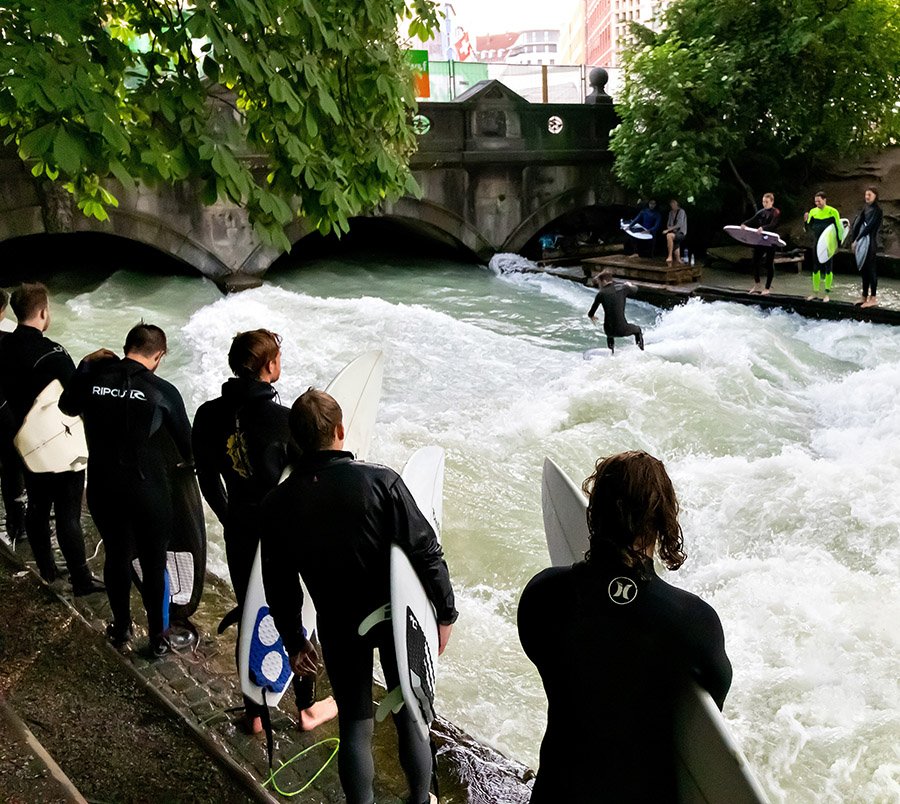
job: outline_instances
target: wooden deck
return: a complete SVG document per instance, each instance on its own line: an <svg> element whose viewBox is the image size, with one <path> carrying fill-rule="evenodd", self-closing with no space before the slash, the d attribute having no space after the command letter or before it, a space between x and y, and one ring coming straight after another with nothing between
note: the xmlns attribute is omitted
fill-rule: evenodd
<svg viewBox="0 0 900 804"><path fill-rule="evenodd" d="M612 271L616 278L634 280L662 285L673 286L692 284L699 281L702 273L700 265L686 265L678 262L668 266L663 260L646 259L635 256L627 256L619 254L585 259L581 262L586 279L605 269Z"/></svg>

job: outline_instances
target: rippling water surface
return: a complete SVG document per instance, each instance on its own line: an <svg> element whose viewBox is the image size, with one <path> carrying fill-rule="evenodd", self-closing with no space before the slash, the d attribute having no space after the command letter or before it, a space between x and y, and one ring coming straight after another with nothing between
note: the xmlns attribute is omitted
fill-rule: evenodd
<svg viewBox="0 0 900 804"><path fill-rule="evenodd" d="M90 290L56 293L52 334L77 357L101 345L118 348L128 328L142 316L168 330L171 351L160 372L182 389L190 414L227 379L226 351L236 331L264 326L284 335L284 374L277 386L286 405L311 383L322 387L356 353L379 347L386 353L384 391L371 458L399 469L417 447L435 442L447 449L444 543L462 614L440 671L439 710L468 731L520 760L536 765L546 703L538 677L519 647L515 625L516 600L529 577L548 564L540 514L540 469L545 454L581 481L597 456L642 447L665 461L680 496L689 561L668 580L703 596L720 612L736 677L724 713L773 802L900 802L900 330L850 322L819 322L732 305L693 303L667 313L635 303L629 315L646 328L646 353L621 340L617 356L584 360L582 352L603 342L584 316L593 294L580 286L540 275L498 277L485 268L422 260L384 264L346 258L275 273L263 288L223 298L210 282L184 277L155 278L122 271ZM211 527L213 570L225 575L220 529Z"/></svg>

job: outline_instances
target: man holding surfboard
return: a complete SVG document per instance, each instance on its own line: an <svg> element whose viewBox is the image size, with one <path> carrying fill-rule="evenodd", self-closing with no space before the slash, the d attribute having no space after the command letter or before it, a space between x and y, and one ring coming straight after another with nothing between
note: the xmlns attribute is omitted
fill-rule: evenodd
<svg viewBox="0 0 900 804"><path fill-rule="evenodd" d="M305 635L302 617L303 596L299 575L303 576L318 612L317 630L337 703L340 735L339 774L348 804L373 803L374 766L371 749L374 720L372 697L373 650L377 647L389 690L399 683L391 623L385 620L361 636L358 630L364 619L390 599L390 551L393 543L404 549L435 608L439 627L439 654L445 648L457 615L449 574L438 539L398 474L389 468L354 460L353 455L343 450L345 435L342 410L331 395L311 388L295 401L290 414L290 433L302 453L290 476L265 497L262 508L262 570L270 611L297 675L317 672L317 652ZM428 803L432 763L430 745L424 740L406 706L393 716L400 741L401 764L407 774L412 804Z"/></svg>
<svg viewBox="0 0 900 804"><path fill-rule="evenodd" d="M281 337L274 332L259 329L240 333L233 339L228 355L228 365L234 375L223 384L221 396L199 406L194 420L192 439L198 478L202 494L223 526L228 569L237 604L239 621L250 582L251 571L260 539L260 506L265 495L277 485L288 462L289 409L280 404L273 384L281 377ZM338 714L333 698L315 702L315 675L294 677L294 691L302 730L310 730ZM253 734L262 731L263 706L244 696L247 729Z"/></svg>
<svg viewBox="0 0 900 804"><path fill-rule="evenodd" d="M754 286L748 292L769 295L774 275L774 262L776 247L776 242L769 245L753 245ZM780 210L774 206L774 195L768 191L762 197L762 207L749 219L741 224L741 229L752 228L761 234L765 231L774 231L778 225L780 218ZM760 265L764 260L766 268L766 279L765 288L761 289Z"/></svg>
<svg viewBox="0 0 900 804"><path fill-rule="evenodd" d="M51 321L48 289L42 283L24 283L11 294L11 305L18 321L17 328L0 342L0 392L7 402L14 432L20 428L39 395L54 380L64 385L75 372L74 363L64 348L45 336ZM85 471L33 472L25 467L24 476L28 499L25 520L26 533L41 577L48 582L55 580L59 574L51 548L50 512L54 509L57 540L66 562L74 594L78 596L103 591L103 586L91 574L87 564L81 520L81 513L85 479Z"/></svg>
<svg viewBox="0 0 900 804"><path fill-rule="evenodd" d="M168 620L167 549L175 527L171 472L166 439L173 443L183 463L192 463L190 425L181 395L173 385L155 374L167 350L167 338L161 327L141 322L130 330L125 339L123 360L109 349L100 349L84 358L61 396L59 406L66 414L83 416L89 448L87 502L105 548L104 578L114 621L107 626L107 636L116 647L124 647L132 637L131 605L132 561L136 554L142 572L141 593L147 617L150 653L157 658L193 642L193 633L170 632Z"/></svg>
<svg viewBox="0 0 900 804"><path fill-rule="evenodd" d="M716 612L698 597L668 584L655 574L654 555L670 570L677 570L686 559L674 488L661 461L640 450L601 458L581 489L588 495L586 541L578 539L585 527L584 499L572 485L573 505L556 508L543 493L548 546L555 566L539 573L527 584L518 606L518 630L523 649L540 673L548 700L548 721L540 752L540 766L530 802L589 804L597 801L668 802L680 800L675 739L676 703L683 689L695 682L708 691L721 710L732 680L732 668L725 652L723 630Z"/></svg>
<svg viewBox="0 0 900 804"><path fill-rule="evenodd" d="M856 218L851 229L851 250L855 255L858 268L861 274L862 284L862 296L856 305L865 308L877 306L877 281L876 264L877 236L883 220L883 213L879 204L877 187L871 186L864 191L865 205Z"/></svg>
<svg viewBox="0 0 900 804"><path fill-rule="evenodd" d="M815 192L813 208L804 214L805 228L813 237L812 258L813 264L812 281L813 293L806 299L829 301L831 288L833 283L833 257L844 238L844 228L838 211L827 204L827 200L824 190ZM820 288L823 284L824 296L820 297Z"/></svg>

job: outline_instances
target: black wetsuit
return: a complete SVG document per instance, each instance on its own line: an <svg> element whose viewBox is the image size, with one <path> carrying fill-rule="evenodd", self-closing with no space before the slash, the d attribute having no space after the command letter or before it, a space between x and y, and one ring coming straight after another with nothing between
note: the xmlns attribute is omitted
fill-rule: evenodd
<svg viewBox="0 0 900 804"><path fill-rule="evenodd" d="M390 600L390 547L393 542L403 547L434 605L439 623L450 624L456 619L453 591L439 542L399 475L387 467L356 461L348 451L321 451L297 463L291 476L268 495L263 504L262 558L265 587L270 610L291 656L305 645L301 614L302 594L297 573L301 572L317 608L319 637L338 708L340 735L340 776L348 803L371 802L373 771L371 752L373 648L378 647L389 688L398 683L389 622L380 624L362 638L357 630L363 619ZM432 759L426 742L421 739L405 706L394 718L400 741L401 763L407 775L414 803L427 801Z"/></svg>
<svg viewBox="0 0 900 804"><path fill-rule="evenodd" d="M114 619L113 629L120 637L130 626L131 562L135 555L139 558L143 577L141 592L147 615L151 646L165 635L168 601L165 596L166 550L174 528L170 474L174 468L167 459L162 439L171 439L184 462L191 463L190 426L181 396L175 387L138 362L127 357L121 360L111 358L81 363L60 400L60 408L70 414L83 415L89 450L87 499L89 508L105 545L104 578Z"/></svg>
<svg viewBox="0 0 900 804"><path fill-rule="evenodd" d="M54 509L56 536L69 571L73 588L76 592L89 591L93 582L86 561L81 515L85 472L33 473L19 463L22 468L28 499L24 525L40 575L50 582L58 576L51 546L50 511ZM7 428L11 427L13 434L18 431L40 392L53 380L59 380L64 386L75 371L74 363L63 347L46 337L35 327L20 324L0 341L0 393L6 400L8 409ZM7 444L3 457L13 461Z"/></svg>
<svg viewBox="0 0 900 804"><path fill-rule="evenodd" d="M774 244L770 246L757 245L753 247L753 257L754 279L755 283L759 284L761 280L760 271L760 265L765 261L766 271L766 281L765 288L770 290L774 276L774 262L776 247ZM774 231L779 224L780 216L780 210L773 206L768 209L764 207L757 211L755 215L746 221L742 225L755 230L761 228L767 231Z"/></svg>
<svg viewBox="0 0 900 804"><path fill-rule="evenodd" d="M13 445L13 439L16 432L15 419L0 387L0 486L5 514L5 527L8 537L14 545L17 540L25 536L25 491L22 461ZM0 344L9 333L0 329Z"/></svg>
<svg viewBox="0 0 900 804"><path fill-rule="evenodd" d="M708 691L721 709L733 675L725 650L721 624L714 610L696 596L671 586L654 575L643 581L622 564L599 568L589 561L572 566L546 569L532 579L522 594L518 612L519 637L525 652L540 672L548 701L548 722L540 753L540 765L531 801L576 804L598 802L676 802L673 702L689 675Z"/></svg>
<svg viewBox="0 0 900 804"><path fill-rule="evenodd" d="M641 327L628 322L625 317L625 305L627 297L633 295L633 288L629 285L610 283L599 290L587 315L592 318L601 304L604 311L604 321L603 326L607 339L608 348L614 352L614 338L619 337L634 336L636 344L643 350L643 340Z"/></svg>
<svg viewBox="0 0 900 804"><path fill-rule="evenodd" d="M865 260L860 268L862 283L862 297L877 296L877 279L876 264L877 238L883 219L883 212L877 201L871 204L866 204L854 221L851 233L851 243L855 243L864 236L869 236L869 245Z"/></svg>
<svg viewBox="0 0 900 804"><path fill-rule="evenodd" d="M287 446L290 437L288 423L289 409L276 402L276 391L269 383L254 379L232 378L222 385L222 397L205 403L198 408L194 421L192 437L196 468L202 494L223 526L228 568L238 607L242 609L247 592L253 563L260 540L260 505L265 495L276 486L287 463ZM303 710L315 702L315 678L311 676L293 680L298 708ZM245 706L249 716L257 716L264 708L245 696Z"/></svg>

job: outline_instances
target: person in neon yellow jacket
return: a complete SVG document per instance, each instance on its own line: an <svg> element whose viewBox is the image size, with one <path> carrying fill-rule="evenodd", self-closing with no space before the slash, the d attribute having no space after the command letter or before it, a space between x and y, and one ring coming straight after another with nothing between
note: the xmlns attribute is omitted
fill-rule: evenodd
<svg viewBox="0 0 900 804"><path fill-rule="evenodd" d="M815 206L808 212L804 214L805 230L812 233L812 259L813 267L812 280L813 294L807 298L811 300L822 298L819 294L824 276L824 301L829 301L829 296L833 282L833 255L823 262L819 261L816 247L820 236L831 226L835 226L837 243L842 243L844 236L844 231L839 212L834 208L827 205L827 201L824 191L820 190L815 193L814 202Z"/></svg>

